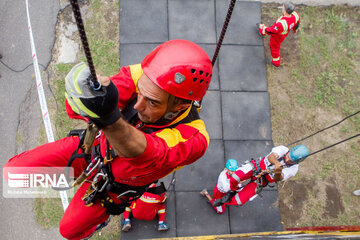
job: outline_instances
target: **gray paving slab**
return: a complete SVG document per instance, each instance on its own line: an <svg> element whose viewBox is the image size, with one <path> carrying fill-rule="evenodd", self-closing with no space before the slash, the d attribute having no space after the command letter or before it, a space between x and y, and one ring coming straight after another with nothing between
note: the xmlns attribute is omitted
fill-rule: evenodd
<svg viewBox="0 0 360 240"><path fill-rule="evenodd" d="M213 74L209 88L211 90L219 90L219 69L217 61L216 63L213 67ZM208 55L210 59L212 59L216 48L216 44L199 44L205 51Z"/></svg>
<svg viewBox="0 0 360 240"><path fill-rule="evenodd" d="M141 63L145 56L158 46L158 44L121 44L120 42L120 66L126 66L128 65Z"/></svg>
<svg viewBox="0 0 360 240"><path fill-rule="evenodd" d="M252 158L256 159L257 158L266 156L271 150L273 146L273 145L272 141L256 141L247 140L243 141L226 141L224 142L225 152L226 159L233 158L237 160L239 164L243 164L246 160L250 160Z"/></svg>
<svg viewBox="0 0 360 240"><path fill-rule="evenodd" d="M168 0L169 16L169 39L185 39L199 43L216 43L216 37L214 25L215 23L215 17L214 0Z"/></svg>
<svg viewBox="0 0 360 240"><path fill-rule="evenodd" d="M202 102L202 108L200 112L200 116L203 121L204 121L211 140L218 139L222 139L222 129L221 108L220 95L220 91L208 91L204 98Z"/></svg>
<svg viewBox="0 0 360 240"><path fill-rule="evenodd" d="M119 0L120 14L120 43L160 43L168 40L168 31L167 0L159 0L155 1L149 0Z"/></svg>
<svg viewBox="0 0 360 240"><path fill-rule="evenodd" d="M231 17L225 37L223 43L228 44L256 45L261 46L263 45L262 39L257 32L256 23L261 23L261 2L236 1L234 9L232 13ZM228 11L229 5L231 1L227 0L216 0L216 20L217 38L219 38L226 16Z"/></svg>
<svg viewBox="0 0 360 240"><path fill-rule="evenodd" d="M226 35L217 60L214 66L213 78L207 94L203 100L203 107L200 113L201 118L205 121L210 137L210 145L204 156L196 162L177 171L175 175L176 179L175 190L167 203L167 211L166 218L171 227L169 232L159 234L156 230L157 220L147 222L143 221L133 220L133 228L130 232L122 234L122 239L129 239L213 235L235 233L281 230L280 216L277 204L277 190L265 188L263 192L264 198L257 198L241 207L229 206L224 214L218 215L199 193L203 188L207 188L211 195L219 174L223 170L227 158L235 158L241 163L250 158L262 156L270 151L272 147L269 97L267 91L265 56L261 38L257 34L254 24L261 21L261 6L260 2L237 1ZM226 0L167 0L167 9L160 13L158 9L164 9L164 1L148 0L120 0L120 66L138 63L160 43L170 39L187 39L198 43L212 59L216 46L217 38L220 33L230 1ZM152 14L141 14L155 3L155 10L149 10ZM154 23L165 16L167 17L158 28ZM151 16L155 11L158 15L155 20ZM141 2L140 11L134 10ZM127 22L131 22L133 26L123 25ZM164 37L167 29L168 37ZM162 27L167 24L166 30Z"/></svg>
<svg viewBox="0 0 360 240"><path fill-rule="evenodd" d="M218 175L221 172L225 165L223 145L223 141L219 140L211 140L209 147L207 151L203 157L194 163L183 168L177 171L176 176L176 191L197 191L198 193L204 188L213 189L217 182Z"/></svg>
<svg viewBox="0 0 360 240"><path fill-rule="evenodd" d="M264 46L251 46L229 45L225 45L221 47L219 56L220 66L220 83L222 91L267 91L266 70L265 63Z"/></svg>
<svg viewBox="0 0 360 240"><path fill-rule="evenodd" d="M271 140L271 133L270 110L268 92L222 92L222 106L223 130L224 140Z"/></svg>
<svg viewBox="0 0 360 240"><path fill-rule="evenodd" d="M176 210L177 232L177 236L196 236L205 235L226 234L230 234L229 227L229 221L227 209L224 214L218 215L198 192L176 192Z"/></svg>
<svg viewBox="0 0 360 240"><path fill-rule="evenodd" d="M277 195L278 197L277 191L264 190L261 194L262 194L262 198L258 196L252 201L247 202L244 206L230 206L229 213L231 233L244 233L255 232L278 231L282 231L281 224L280 214L278 208Z"/></svg>

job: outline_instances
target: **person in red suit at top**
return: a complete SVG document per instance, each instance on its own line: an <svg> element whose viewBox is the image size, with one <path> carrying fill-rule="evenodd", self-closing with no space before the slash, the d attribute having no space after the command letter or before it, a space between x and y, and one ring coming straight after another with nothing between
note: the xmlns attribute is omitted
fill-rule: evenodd
<svg viewBox="0 0 360 240"><path fill-rule="evenodd" d="M257 24L258 30L261 36L270 35L270 47L272 59L268 59L268 63L276 68L280 67L281 58L280 55L280 50L281 44L288 35L291 29L295 34L300 24L300 16L295 10L295 5L289 2L285 2L282 6L282 11L283 15L278 19L276 21L271 27L268 27L264 24Z"/></svg>

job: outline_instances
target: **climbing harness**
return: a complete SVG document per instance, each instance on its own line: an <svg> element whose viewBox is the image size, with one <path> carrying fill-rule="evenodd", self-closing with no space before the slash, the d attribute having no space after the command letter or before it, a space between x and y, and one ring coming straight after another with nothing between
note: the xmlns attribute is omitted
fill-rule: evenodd
<svg viewBox="0 0 360 240"><path fill-rule="evenodd" d="M255 193L262 197L261 193L264 187L268 186L273 189L274 185L269 185L269 181L267 180L265 176L274 172L274 170L267 169L263 170L261 170L260 165L260 161L264 158L258 157L260 158L254 159L252 158L250 162L252 163L253 167L253 179L249 182L254 181L255 181L257 185ZM283 157L278 160L280 161L284 159L284 157ZM242 186L239 191L244 187L245 186Z"/></svg>
<svg viewBox="0 0 360 240"><path fill-rule="evenodd" d="M100 200L102 206L106 207L108 214L117 215L122 213L126 206L129 206L131 202L140 197L147 189L150 184L145 186L136 186L136 187L116 182L111 170L111 166L109 163L116 157L116 153L111 149L108 141L106 141L106 150L105 157L102 157L100 150L100 145L93 146L94 140L98 136L99 130L94 124L90 123L85 132L80 132L80 140L79 145L69 160L67 165L70 167L74 160L80 158L84 158L88 165L87 167L75 181L72 186L80 185L86 181L90 183L90 184L82 199L87 207L91 206L98 200ZM115 204L113 200L109 197L107 192L118 194L117 198L121 201L121 203ZM79 148L84 153L78 153Z"/></svg>

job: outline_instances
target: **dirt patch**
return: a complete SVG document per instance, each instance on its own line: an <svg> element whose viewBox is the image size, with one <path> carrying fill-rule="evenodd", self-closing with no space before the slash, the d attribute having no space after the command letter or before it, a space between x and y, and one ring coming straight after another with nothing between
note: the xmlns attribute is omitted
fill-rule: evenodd
<svg viewBox="0 0 360 240"><path fill-rule="evenodd" d="M325 210L323 216L325 218L331 217L334 218L339 217L337 216L345 211L344 206L343 206L340 194L338 190L335 186L332 186L328 185L325 190L326 192L326 203Z"/></svg>
<svg viewBox="0 0 360 240"><path fill-rule="evenodd" d="M317 226L317 218L320 217L326 219L337 218L341 214L343 214L345 210L340 192L334 184L330 184L324 181L319 181L315 182L312 180L300 179L298 180L290 180L284 183L279 183L279 205L281 212L282 223L285 228L292 227L298 227L303 225L303 222L307 222L311 226ZM312 211L311 215L307 217L307 211Z"/></svg>
<svg viewBox="0 0 360 240"><path fill-rule="evenodd" d="M279 197L279 206L282 211L282 221L285 226L294 226L300 218L301 216L299 213L303 207L308 197L308 190L313 184L309 181L300 182L294 181L289 181L282 185L283 191L287 193L286 197Z"/></svg>

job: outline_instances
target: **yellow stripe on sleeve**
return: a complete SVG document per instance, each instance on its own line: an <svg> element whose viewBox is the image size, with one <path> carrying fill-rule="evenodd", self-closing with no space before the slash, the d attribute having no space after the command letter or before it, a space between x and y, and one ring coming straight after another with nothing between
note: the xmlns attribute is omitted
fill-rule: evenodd
<svg viewBox="0 0 360 240"><path fill-rule="evenodd" d="M160 132L156 133L156 137L157 136L161 138L166 141L167 146L171 148L172 147L176 146L178 143L187 141L183 138L180 132L176 129L175 128L171 129L167 128L168 129L165 129Z"/></svg>
<svg viewBox="0 0 360 240"><path fill-rule="evenodd" d="M138 90L137 83L143 72L142 67L141 69L141 64L134 64L136 65L131 65L129 66L132 79L133 79L136 89L136 92L138 92Z"/></svg>
<svg viewBox="0 0 360 240"><path fill-rule="evenodd" d="M206 138L208 145L210 141L208 132L207 131L204 123L203 120L199 119L197 120L196 120L190 123L186 124L187 125L195 128L199 130L199 132Z"/></svg>
<svg viewBox="0 0 360 240"><path fill-rule="evenodd" d="M163 139L166 143L168 147L173 147L177 145L178 143L187 141L187 139L184 139L181 134L180 131L175 128L170 129L168 128L156 133L156 137L157 136ZM210 140L208 134L206 130L204 122L202 120L198 119L190 123L184 124L196 129L206 138L207 142L208 145Z"/></svg>

